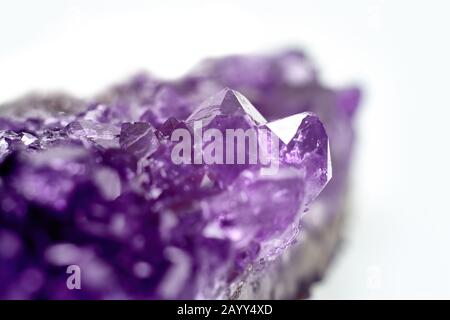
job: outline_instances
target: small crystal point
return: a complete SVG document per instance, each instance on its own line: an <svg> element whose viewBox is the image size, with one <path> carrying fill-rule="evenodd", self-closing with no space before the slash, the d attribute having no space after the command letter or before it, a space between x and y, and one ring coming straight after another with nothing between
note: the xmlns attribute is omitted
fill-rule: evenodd
<svg viewBox="0 0 450 320"><path fill-rule="evenodd" d="M328 136L324 126L317 116L311 113L306 113L302 118L299 126L295 134L289 142L281 148L280 152L281 156L281 161L302 170L305 170L307 183L311 190L311 195L307 196L306 203L310 203L323 189L330 180L332 176L331 159Z"/></svg>
<svg viewBox="0 0 450 320"><path fill-rule="evenodd" d="M150 155L157 149L158 145L158 140L154 132L155 129L148 123L142 122L137 122L135 123L126 123L122 124L120 134L120 146L125 150L130 153L135 155L139 159Z"/></svg>

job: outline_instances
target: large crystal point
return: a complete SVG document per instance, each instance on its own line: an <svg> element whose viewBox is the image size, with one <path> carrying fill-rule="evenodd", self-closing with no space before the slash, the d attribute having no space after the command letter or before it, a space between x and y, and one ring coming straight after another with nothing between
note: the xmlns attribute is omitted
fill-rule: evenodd
<svg viewBox="0 0 450 320"><path fill-rule="evenodd" d="M240 172L240 174L229 187L229 192L218 195L206 204L209 214L215 217L212 226L237 242L238 246L245 246L256 240L263 243L263 252L274 252L294 239L298 231L299 220L306 207L320 192L331 178L331 171L328 146L328 138L323 126L316 116L309 113L305 113L286 118L261 126L254 127L258 133L268 129L270 138L259 142L258 148L265 148L276 139L279 146L275 154L270 154L270 161L278 164L257 165ZM268 173L260 169L267 169L267 165L272 167ZM221 225L219 229L216 224Z"/></svg>
<svg viewBox="0 0 450 320"><path fill-rule="evenodd" d="M251 103L250 101L239 92L226 88L205 101L191 114L187 120L188 124L197 121L202 121L204 127L208 126L217 116L235 117L240 116L245 117L249 122L255 125L263 124L267 122L265 118L260 113Z"/></svg>

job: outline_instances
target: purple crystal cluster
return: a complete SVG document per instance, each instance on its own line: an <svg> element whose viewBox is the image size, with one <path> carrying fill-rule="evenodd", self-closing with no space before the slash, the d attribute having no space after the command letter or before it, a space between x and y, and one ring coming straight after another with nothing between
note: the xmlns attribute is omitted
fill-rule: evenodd
<svg viewBox="0 0 450 320"><path fill-rule="evenodd" d="M191 73L176 81L165 81L142 74L87 101L64 96L30 96L0 108L0 299L159 299L224 298L231 283L238 282L248 268L257 268L276 258L295 242L304 227L303 214L309 209L319 205L324 218L336 215L342 204L353 140L352 118L360 98L358 89L331 90L322 86L310 61L301 52L293 51L270 56L234 56L206 61ZM194 120L203 121L206 128L269 130L280 138L279 169L276 175L262 175L263 165L175 164L170 156L174 146L171 136L176 129L182 128L194 134ZM69 290L66 269L71 265L80 266L82 289Z"/></svg>

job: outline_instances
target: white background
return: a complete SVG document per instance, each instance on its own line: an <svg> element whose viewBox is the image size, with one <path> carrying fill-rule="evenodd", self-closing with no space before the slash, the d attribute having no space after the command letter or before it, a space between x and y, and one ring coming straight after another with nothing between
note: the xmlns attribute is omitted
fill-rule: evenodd
<svg viewBox="0 0 450 320"><path fill-rule="evenodd" d="M204 57L235 53L257 52L292 46L303 47L312 55L320 67L324 81L329 85L360 84L365 90L364 103L358 117L359 140L353 175L353 214L343 249L323 283L314 289L312 298L450 298L450 219L448 183L450 155L448 148L450 106L449 102L450 48L448 33L450 26L448 1L353 0L349 1L196 1L63 1L59 0L23 1L0 0L0 103L8 101L33 89L48 91L61 89L84 97L141 69L166 77L179 76Z"/></svg>

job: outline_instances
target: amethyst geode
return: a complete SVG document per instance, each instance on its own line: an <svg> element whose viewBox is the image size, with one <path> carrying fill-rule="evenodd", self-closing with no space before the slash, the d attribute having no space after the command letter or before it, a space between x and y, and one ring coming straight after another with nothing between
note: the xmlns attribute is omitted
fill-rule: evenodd
<svg viewBox="0 0 450 320"><path fill-rule="evenodd" d="M175 81L164 81L142 74L87 101L65 96L29 96L0 109L0 297L12 299L109 299L252 298L252 289L255 297L287 298L293 293L279 291L273 281L287 281L299 285L312 279L300 279L296 273L291 280L276 279L286 261L300 271L303 257L302 236L311 236L337 219L343 203L353 140L352 118L361 96L357 89L329 90L318 83L316 70L302 53L294 51L271 56L235 56L207 61L185 77ZM279 163L276 174L264 175L265 164L237 164L173 163L172 152L176 144L171 137L175 130L183 129L195 136L194 121L201 121L206 129L251 129L257 132L269 131L280 140L278 153L270 155ZM67 267L71 265L79 266L81 273L81 290L67 288ZM313 268L301 277L315 278L320 270ZM274 142L268 139L258 142L258 148Z"/></svg>

